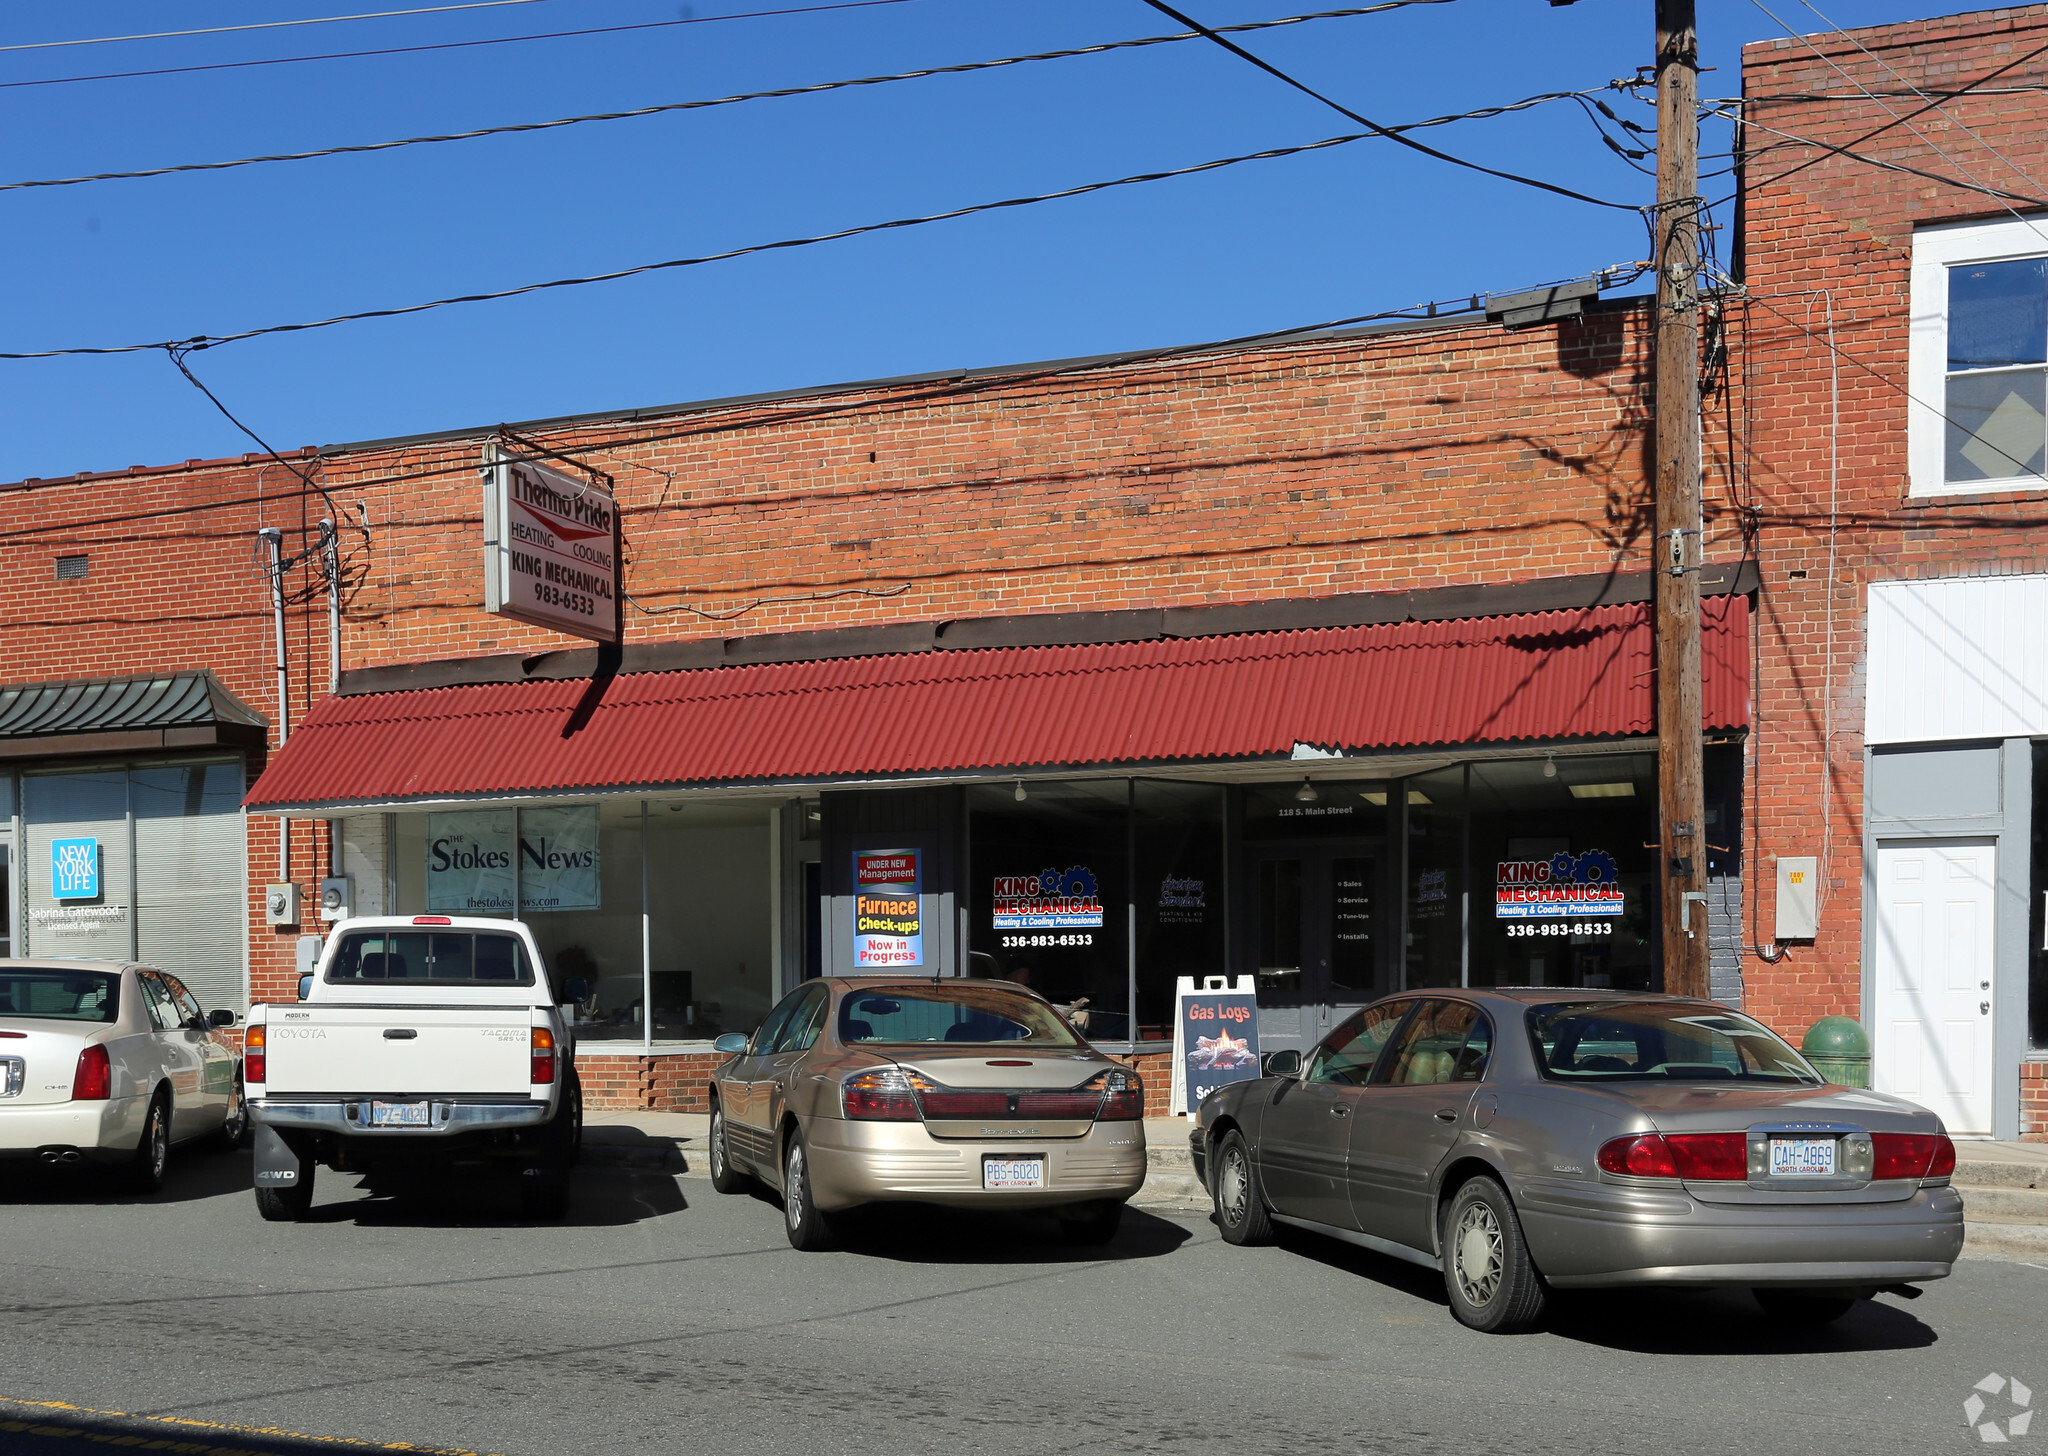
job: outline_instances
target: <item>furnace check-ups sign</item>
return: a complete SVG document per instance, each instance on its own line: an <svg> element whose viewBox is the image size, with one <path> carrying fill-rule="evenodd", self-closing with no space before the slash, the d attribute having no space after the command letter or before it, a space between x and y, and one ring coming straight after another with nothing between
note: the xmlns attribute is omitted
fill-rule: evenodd
<svg viewBox="0 0 2048 1456"><path fill-rule="evenodd" d="M615 643L621 640L620 543L617 507L612 496L592 482L572 478L527 462L502 461L493 446L486 454L484 520L485 550L485 611L598 642Z"/></svg>

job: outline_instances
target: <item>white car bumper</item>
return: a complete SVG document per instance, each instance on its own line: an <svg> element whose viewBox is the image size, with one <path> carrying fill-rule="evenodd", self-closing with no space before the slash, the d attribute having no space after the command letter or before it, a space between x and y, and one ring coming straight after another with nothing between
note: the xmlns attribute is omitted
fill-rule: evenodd
<svg viewBox="0 0 2048 1456"><path fill-rule="evenodd" d="M140 1139L149 1099L131 1098L8 1106L0 1102L0 1158L16 1159L37 1156L46 1150L74 1150L94 1161L111 1161L133 1153Z"/></svg>

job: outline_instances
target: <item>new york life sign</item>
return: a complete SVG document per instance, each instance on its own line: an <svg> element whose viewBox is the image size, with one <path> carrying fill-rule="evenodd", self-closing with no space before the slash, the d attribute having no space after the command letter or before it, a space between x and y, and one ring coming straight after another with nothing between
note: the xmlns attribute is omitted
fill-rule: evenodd
<svg viewBox="0 0 2048 1456"><path fill-rule="evenodd" d="M484 471L485 611L602 643L618 643L622 637L619 518L615 498L592 482L573 479L527 461L501 461L495 446L487 447Z"/></svg>

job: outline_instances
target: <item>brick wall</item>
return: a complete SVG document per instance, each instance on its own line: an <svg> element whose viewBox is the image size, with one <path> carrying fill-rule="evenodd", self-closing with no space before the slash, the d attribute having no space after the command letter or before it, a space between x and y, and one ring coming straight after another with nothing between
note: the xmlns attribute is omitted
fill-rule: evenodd
<svg viewBox="0 0 2048 1456"><path fill-rule="evenodd" d="M1910 249L1916 225L2008 214L1981 193L1841 157L1828 157L1777 184L1767 179L1816 155L1778 132L1845 146L1888 119L1886 111L1855 91L1954 87L2048 41L2048 7L2033 6L1858 30L1849 36L1778 40L1745 47L1743 85L1749 101L1750 192L1743 233L1750 298L1733 310L1734 363L1748 403L1715 429L1748 461L1746 489L1710 491L1710 510L1724 522L1752 512L1754 548L1762 563L1749 808L1750 940L1770 937L1774 857L1788 853L1823 857L1820 935L1768 971L1750 959L1748 1009L1794 1039L1823 1014L1861 1015L1863 689L1867 584L1890 578L2048 570L2043 495L2006 492L1928 503L1907 498L1906 381ZM2038 90L1945 102L1955 122L1932 112L1857 149L1897 165L1953 177L1957 160L1983 181L2033 191L1962 131L1962 125L2039 176L2048 96ZM1999 88L2048 83L2048 56L2000 77ZM1820 92L1857 99L1803 100Z"/></svg>
<svg viewBox="0 0 2048 1456"><path fill-rule="evenodd" d="M2023 1140L2048 1142L2048 1061L2035 1060L2022 1063L2020 1067L2021 1136Z"/></svg>
<svg viewBox="0 0 2048 1456"><path fill-rule="evenodd" d="M715 1052L631 1055L601 1054L579 1049L576 1065L588 1110L635 1110L708 1113L711 1073L726 1057Z"/></svg>

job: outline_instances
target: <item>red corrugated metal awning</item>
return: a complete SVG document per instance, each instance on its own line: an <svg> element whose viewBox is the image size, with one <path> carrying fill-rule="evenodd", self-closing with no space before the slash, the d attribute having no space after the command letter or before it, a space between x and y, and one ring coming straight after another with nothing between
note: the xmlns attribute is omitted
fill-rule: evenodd
<svg viewBox="0 0 2048 1456"><path fill-rule="evenodd" d="M314 708L247 797L250 809L278 811L504 794L837 779L960 771L1253 759L1288 755L1297 743L1344 750L1636 735L1654 731L1652 632L1645 604L1524 615L1097 645L963 650L625 675L609 679L458 686L325 699ZM1748 599L1732 595L1706 601L1704 724L1713 729L1748 722Z"/></svg>

